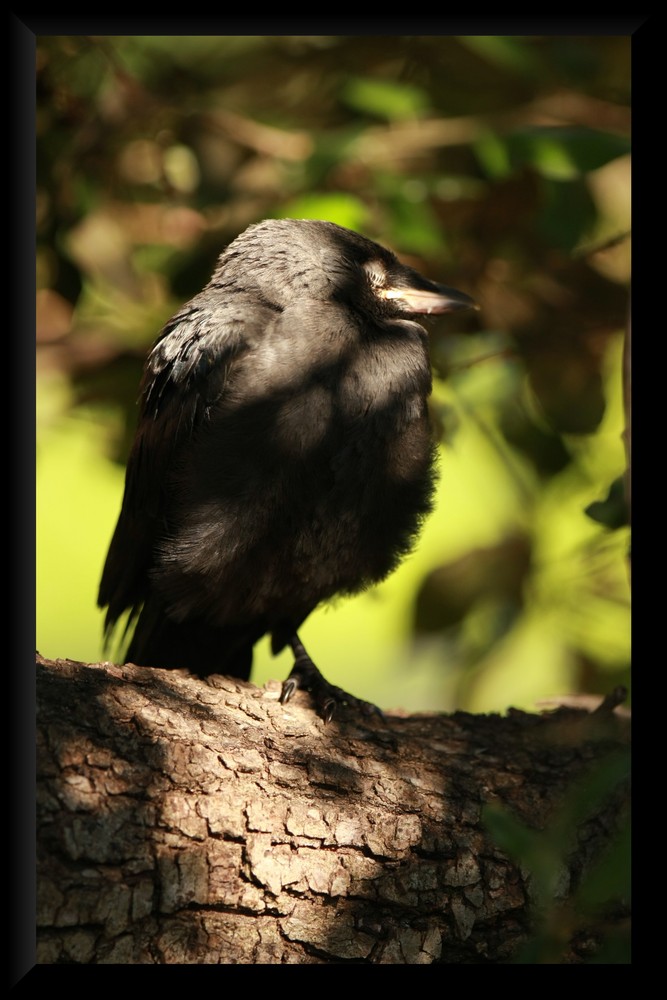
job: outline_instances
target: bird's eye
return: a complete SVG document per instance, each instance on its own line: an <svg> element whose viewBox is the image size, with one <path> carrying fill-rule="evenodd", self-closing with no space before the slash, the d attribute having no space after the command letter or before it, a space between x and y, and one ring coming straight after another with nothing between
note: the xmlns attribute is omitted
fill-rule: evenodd
<svg viewBox="0 0 667 1000"><path fill-rule="evenodd" d="M385 285L386 273L381 263L375 260L372 260L365 263L363 266L372 287L377 288Z"/></svg>

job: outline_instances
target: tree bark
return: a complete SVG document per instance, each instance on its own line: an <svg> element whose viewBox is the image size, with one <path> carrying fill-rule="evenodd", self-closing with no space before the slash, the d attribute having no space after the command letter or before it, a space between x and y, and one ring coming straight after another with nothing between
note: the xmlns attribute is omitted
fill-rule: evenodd
<svg viewBox="0 0 667 1000"><path fill-rule="evenodd" d="M217 676L204 681L176 671L38 659L38 963L321 963L501 963L511 960L533 926L529 872L497 847L484 821L486 805L500 805L531 830L547 829L570 787L610 751L626 743L628 723L607 706L594 713L564 707L543 716L511 711L507 716L435 715L320 721L300 693L287 707L278 703L279 685L263 689ZM612 834L626 793L608 800L578 827L555 893L565 898ZM559 960L578 961L582 950L569 940Z"/></svg>

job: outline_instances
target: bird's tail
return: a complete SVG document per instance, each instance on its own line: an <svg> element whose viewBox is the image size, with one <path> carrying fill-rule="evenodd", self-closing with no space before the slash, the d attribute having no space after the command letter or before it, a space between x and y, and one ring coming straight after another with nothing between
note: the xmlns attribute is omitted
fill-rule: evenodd
<svg viewBox="0 0 667 1000"><path fill-rule="evenodd" d="M139 613L133 635L125 654L125 660L139 665L170 669L184 668L202 677L217 674L235 677L247 680L251 672L254 644L266 631L266 625L259 622L216 628L203 621L189 621L181 624L169 618L160 604L149 599Z"/></svg>

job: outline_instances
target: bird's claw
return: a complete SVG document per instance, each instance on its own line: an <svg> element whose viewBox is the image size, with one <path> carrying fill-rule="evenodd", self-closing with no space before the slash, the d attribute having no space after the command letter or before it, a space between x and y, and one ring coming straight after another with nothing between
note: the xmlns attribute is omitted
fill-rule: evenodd
<svg viewBox="0 0 667 1000"><path fill-rule="evenodd" d="M309 693L318 713L325 723L329 723L336 716L341 716L348 713L342 710L355 711L366 717L376 716L384 721L384 715L377 706L350 695L342 689L330 684L308 656L299 656L289 677L283 682L279 700L281 704L287 704L299 688Z"/></svg>
<svg viewBox="0 0 667 1000"><path fill-rule="evenodd" d="M327 699L322 707L322 716L325 722L325 723L329 723L333 717L335 713L336 707L336 701L331 698Z"/></svg>
<svg viewBox="0 0 667 1000"><path fill-rule="evenodd" d="M287 704L291 699L298 688L298 684L295 678L290 677L287 680L283 682L280 697L279 699L281 704Z"/></svg>

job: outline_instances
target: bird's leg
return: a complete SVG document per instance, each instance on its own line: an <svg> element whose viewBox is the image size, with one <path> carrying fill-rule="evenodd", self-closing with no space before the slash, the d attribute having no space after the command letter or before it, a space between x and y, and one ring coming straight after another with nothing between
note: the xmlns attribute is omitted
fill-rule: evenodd
<svg viewBox="0 0 667 1000"><path fill-rule="evenodd" d="M376 706L348 694L342 689L331 684L326 680L307 652L297 633L294 633L289 640L295 659L294 665L287 680L283 682L280 698L280 703L285 704L290 700L298 688L309 692L319 715L328 723L340 707L352 707L367 715L375 714L383 717L381 712Z"/></svg>

